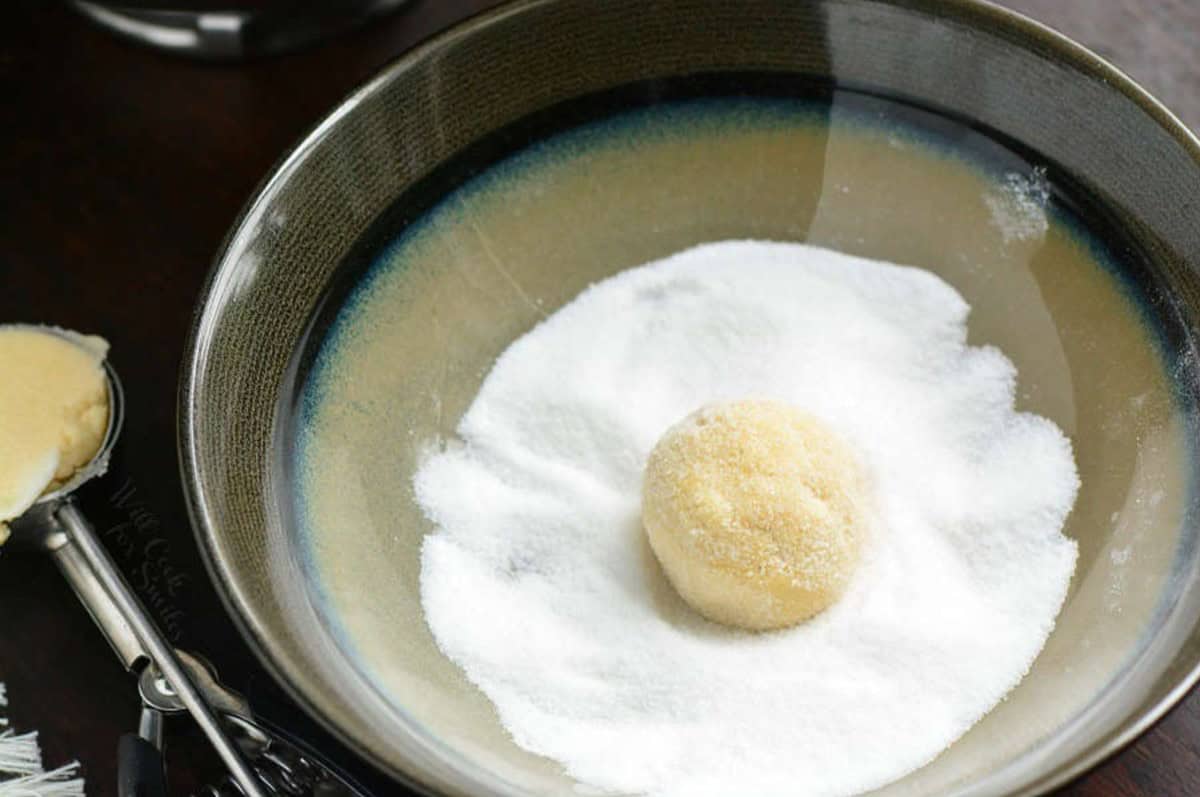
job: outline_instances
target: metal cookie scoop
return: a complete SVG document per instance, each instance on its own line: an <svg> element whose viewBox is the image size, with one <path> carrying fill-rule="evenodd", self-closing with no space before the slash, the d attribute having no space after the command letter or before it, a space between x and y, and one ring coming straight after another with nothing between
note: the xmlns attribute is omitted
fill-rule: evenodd
<svg viewBox="0 0 1200 797"><path fill-rule="evenodd" d="M207 662L184 651L176 650L177 655L193 681L221 719L225 728L248 760L262 788L273 797L364 797L364 792L335 770L314 751L282 729L265 724L254 717L245 698L221 684ZM142 763L156 752L139 743L147 739L161 739L162 717L186 713L186 709L176 694L153 667L145 667L139 679L139 690L143 705L139 736L128 735L122 739L120 771L146 770ZM202 797L241 797L243 793L235 777L231 774L201 790ZM133 797L151 797L132 788Z"/></svg>
<svg viewBox="0 0 1200 797"><path fill-rule="evenodd" d="M39 549L50 554L127 669L140 675L155 672L197 722L229 770L235 783L247 797L265 797L261 784L217 716L211 700L200 690L175 650L167 642L108 555L71 495L79 486L105 471L123 421L123 392L116 372L105 362L110 417L102 444L90 462L59 488L44 495L20 517L10 523L12 538L8 544ZM158 749L161 741L155 722L144 714L141 731L142 761L151 758L158 762L158 783L139 783L132 791L165 793ZM60 336L74 343L67 334L52 328L33 328L39 331Z"/></svg>

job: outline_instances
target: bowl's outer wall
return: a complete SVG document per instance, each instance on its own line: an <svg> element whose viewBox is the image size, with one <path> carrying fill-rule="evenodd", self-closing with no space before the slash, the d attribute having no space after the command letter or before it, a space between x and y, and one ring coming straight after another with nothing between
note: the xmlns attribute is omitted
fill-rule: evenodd
<svg viewBox="0 0 1200 797"><path fill-rule="evenodd" d="M202 550L232 612L263 659L306 707L366 755L401 777L416 773L423 788L457 794L520 793L452 766L433 742L397 727L394 713L345 659L309 599L276 479L275 423L290 394L292 356L324 288L359 234L412 183L486 133L561 100L639 80L693 73L755 70L805 73L954 111L1025 144L1064 169L1118 213L1158 264L1189 319L1200 301L1195 273L1200 263L1200 232L1194 203L1200 195L1200 160L1196 143L1165 111L1101 61L1037 26L989 6L965 2L838 0L808 3L676 0L672 2L535 0L514 4L467 22L405 56L347 99L285 159L249 204L219 255L198 309L181 388L181 453L185 484ZM1041 752L1020 770L962 789L959 794L1034 793L1062 781L1144 727L1191 680L1200 654L1194 549L1181 551L1178 598L1123 697L1079 724L1071 743Z"/></svg>

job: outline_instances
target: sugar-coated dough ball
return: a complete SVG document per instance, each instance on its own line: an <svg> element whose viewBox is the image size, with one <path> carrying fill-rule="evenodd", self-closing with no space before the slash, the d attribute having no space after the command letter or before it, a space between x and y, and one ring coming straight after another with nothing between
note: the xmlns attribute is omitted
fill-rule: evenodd
<svg viewBox="0 0 1200 797"><path fill-rule="evenodd" d="M643 521L651 546L671 583L687 603L707 618L723 624L754 630L780 629L811 617L835 602L846 585L858 560L865 527L866 497L862 471L848 447L820 420L788 405L772 401L747 400L706 406L673 426L658 441L649 458L644 476Z"/></svg>

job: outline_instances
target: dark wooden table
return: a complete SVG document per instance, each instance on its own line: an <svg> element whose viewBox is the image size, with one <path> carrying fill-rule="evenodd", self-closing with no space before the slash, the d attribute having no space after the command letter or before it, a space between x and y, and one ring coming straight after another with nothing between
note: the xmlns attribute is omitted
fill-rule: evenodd
<svg viewBox="0 0 1200 797"><path fill-rule="evenodd" d="M155 598L154 612L180 643L205 650L223 673L236 673L235 684L286 723L290 710L265 675L258 671L215 601L191 543L177 473L174 426L176 375L194 299L219 242L244 201L280 154L352 87L411 44L487 3L482 0L429 0L361 30L293 55L230 66L189 62L117 41L55 2L13 0L0 8L0 321L48 321L108 336L129 397L123 448L110 476L90 489L86 504L108 541L135 540L117 556L132 581ZM48 561L16 552L0 555L0 679L9 685L13 726L40 729L48 764L81 760L92 796L115 794L114 755L117 736L136 727L138 706L132 684ZM1057 26L1124 66L1195 128L1200 128L1200 4L1190 0L1007 0L1007 4ZM1139 742L1061 793L1075 797L1178 797L1200 794L1200 695L1195 693ZM169 727L173 793L189 794L219 770L201 739L182 720Z"/></svg>

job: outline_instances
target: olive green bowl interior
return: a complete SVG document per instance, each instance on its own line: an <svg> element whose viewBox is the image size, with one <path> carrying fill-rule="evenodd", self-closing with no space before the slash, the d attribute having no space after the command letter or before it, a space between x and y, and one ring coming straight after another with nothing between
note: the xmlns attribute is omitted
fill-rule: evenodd
<svg viewBox="0 0 1200 797"><path fill-rule="evenodd" d="M340 105L283 160L246 208L220 253L199 305L182 380L180 441L184 478L198 538L229 609L264 662L308 710L354 748L401 779L443 794L570 794L573 785L554 764L521 751L504 735L488 703L437 650L421 616L417 587L418 549L426 527L407 487L421 446L450 434L493 358L518 336L590 282L692 242L738 236L809 240L939 270L973 302L972 337L1000 345L1020 369L1026 407L1050 416L1074 437L1084 488L1067 531L1080 542L1081 559L1057 628L1029 675L1007 700L933 763L878 794L1038 794L1082 771L1147 727L1194 683L1200 656L1196 491L1190 443L1194 397L1193 318L1198 306L1200 147L1178 122L1133 84L1084 49L1027 20L980 3L907 0L588 2L536 0L517 3L464 23L401 58ZM1133 274L1147 313L1169 319L1158 343L1142 341L1111 286L1090 291L1058 275L1054 257L1027 258L1008 277L996 271L955 272L944 253L972 243L938 219L880 213L865 221L852 205L821 217L812 207L836 207L825 181L797 179L793 198L754 210L718 201L677 224L651 225L604 250L614 219L580 199L575 228L518 231L563 256L507 259L507 273L483 275L483 292L454 287L455 260L413 269L385 374L367 388L395 396L408 436L356 442L328 464L348 474L340 536L311 544L296 528L290 483L297 393L311 364L309 334L356 243L393 203L486 134L563 102L630 84L693 75L725 76L727 85L750 73L889 96L966 119L1023 149L1089 198L1144 265ZM731 161L691 180L712 179L713 196L737 178ZM394 468L389 488L354 492L373 481L355 470ZM354 524L359 512L396 517L387 532ZM313 544L332 562L330 580L314 584ZM626 199L635 211L648 183L632 181ZM1156 376L1145 353L1156 346L1167 361ZM622 229L639 228L635 212Z"/></svg>

